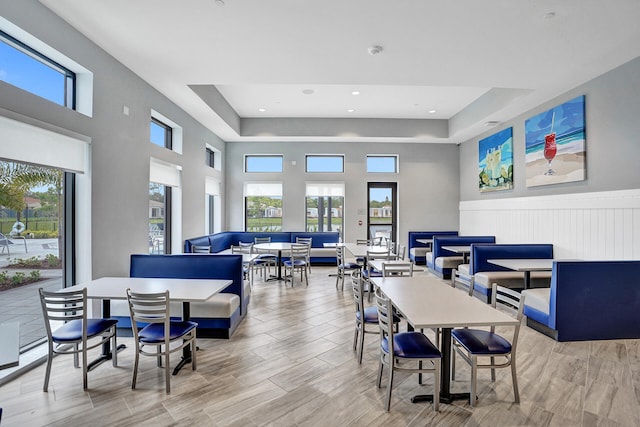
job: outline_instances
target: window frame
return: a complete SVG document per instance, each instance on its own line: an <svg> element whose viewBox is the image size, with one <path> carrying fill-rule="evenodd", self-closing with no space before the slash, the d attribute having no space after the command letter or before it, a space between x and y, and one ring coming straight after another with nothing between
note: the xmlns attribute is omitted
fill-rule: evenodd
<svg viewBox="0 0 640 427"><path fill-rule="evenodd" d="M171 150L173 150L173 127L169 125L157 118L151 115L150 125L154 124L164 129L164 148ZM151 128L150 130L150 137L149 139L151 143L155 145L160 146L160 145L155 143L151 138Z"/></svg>
<svg viewBox="0 0 640 427"><path fill-rule="evenodd" d="M344 173L345 169L345 154L305 154L305 173ZM325 158L329 159L333 158L341 160L341 170L338 171L334 170L317 170L309 171L309 158Z"/></svg>
<svg viewBox="0 0 640 427"><path fill-rule="evenodd" d="M367 173L390 173L395 174L399 173L399 155L395 154L367 154L365 164ZM394 171L378 171L369 169L369 158L390 158L394 159Z"/></svg>
<svg viewBox="0 0 640 427"><path fill-rule="evenodd" d="M63 99L64 100L62 104L38 94L25 87L16 86L11 83L7 82L7 84L17 87L41 98L76 111L77 87L77 77L76 73L44 54L20 40L1 30L0 31L0 42L24 54L34 60L48 67L64 76Z"/></svg>
<svg viewBox="0 0 640 427"><path fill-rule="evenodd" d="M284 169L284 156L276 154L277 155L271 154L244 154L244 173L282 173ZM270 170L248 170L248 161L252 158L269 158L280 159L280 171Z"/></svg>

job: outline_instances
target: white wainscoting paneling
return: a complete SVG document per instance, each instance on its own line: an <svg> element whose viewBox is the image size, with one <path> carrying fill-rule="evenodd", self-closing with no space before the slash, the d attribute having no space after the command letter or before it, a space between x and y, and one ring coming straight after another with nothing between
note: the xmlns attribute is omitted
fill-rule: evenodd
<svg viewBox="0 0 640 427"><path fill-rule="evenodd" d="M460 202L460 235L496 235L496 243L554 243L554 256L558 258L618 260L629 259L640 259L640 189L518 198L468 201Z"/></svg>

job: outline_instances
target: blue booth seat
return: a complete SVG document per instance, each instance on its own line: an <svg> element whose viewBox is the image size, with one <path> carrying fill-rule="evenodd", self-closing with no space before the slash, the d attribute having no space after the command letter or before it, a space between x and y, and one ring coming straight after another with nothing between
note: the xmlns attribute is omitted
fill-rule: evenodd
<svg viewBox="0 0 640 427"><path fill-rule="evenodd" d="M408 234L408 241L409 257L415 264L426 265L426 254L432 251L432 245L418 242L418 239L433 239L434 236L455 236L459 233L456 231L410 231Z"/></svg>
<svg viewBox="0 0 640 427"><path fill-rule="evenodd" d="M640 284L638 280L640 276L640 261L554 261L550 288L524 290L525 300L524 313L527 317L527 325L559 341L609 340L618 339L640 339Z"/></svg>
<svg viewBox="0 0 640 427"><path fill-rule="evenodd" d="M431 254L427 254L427 267L431 272L441 278L447 279L451 277L452 270L458 268L459 265L463 263L463 256L457 253L444 249L445 246L469 246L475 243L495 243L495 236L437 236L433 237L433 245Z"/></svg>

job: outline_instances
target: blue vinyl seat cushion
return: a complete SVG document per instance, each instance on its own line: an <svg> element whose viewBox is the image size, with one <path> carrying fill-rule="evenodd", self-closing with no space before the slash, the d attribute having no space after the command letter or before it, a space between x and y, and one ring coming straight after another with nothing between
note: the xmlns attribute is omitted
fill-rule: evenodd
<svg viewBox="0 0 640 427"><path fill-rule="evenodd" d="M338 267L338 268L343 269L361 269L362 267L362 266L356 263L348 262L349 263L341 264Z"/></svg>
<svg viewBox="0 0 640 427"><path fill-rule="evenodd" d="M375 270L370 271L368 270L364 270L363 273L362 273L365 278L374 277L382 277L382 272Z"/></svg>
<svg viewBox="0 0 640 427"><path fill-rule="evenodd" d="M454 329L451 333L452 337L466 350L472 354L479 355L490 355L505 354L510 352L512 347L509 341L497 334L488 331L473 329Z"/></svg>
<svg viewBox="0 0 640 427"><path fill-rule="evenodd" d="M139 341L146 344L163 343L165 339L164 330L164 323L152 323L154 324L149 324L139 331ZM183 322L182 321L178 322L172 321L170 324L170 340L173 340L187 333L197 327L197 323L189 321Z"/></svg>
<svg viewBox="0 0 640 427"><path fill-rule="evenodd" d="M394 356L405 358L440 358L441 354L437 347L422 333L413 331L414 332L402 332L393 335L394 345ZM388 343L388 338L385 337L381 342L382 350L387 354L389 350Z"/></svg>
<svg viewBox="0 0 640 427"><path fill-rule="evenodd" d="M52 333L53 340L57 342L76 341L82 339L82 320L73 320L66 323ZM87 319L87 337L90 338L98 335L119 322L114 319Z"/></svg>
<svg viewBox="0 0 640 427"><path fill-rule="evenodd" d="M291 261L290 259L285 261L284 260L284 265L288 267L295 266L304 266L307 264L306 261L298 259Z"/></svg>

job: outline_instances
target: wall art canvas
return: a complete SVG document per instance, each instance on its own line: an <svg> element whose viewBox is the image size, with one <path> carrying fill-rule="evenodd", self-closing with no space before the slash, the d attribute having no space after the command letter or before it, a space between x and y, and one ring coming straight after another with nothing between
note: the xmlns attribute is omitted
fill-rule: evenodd
<svg viewBox="0 0 640 427"><path fill-rule="evenodd" d="M479 188L480 192L486 192L510 189L513 189L513 129L510 127L492 135L479 141Z"/></svg>
<svg viewBox="0 0 640 427"><path fill-rule="evenodd" d="M580 96L528 119L525 124L526 168L526 183L527 187L546 185L585 180L585 96Z"/></svg>

